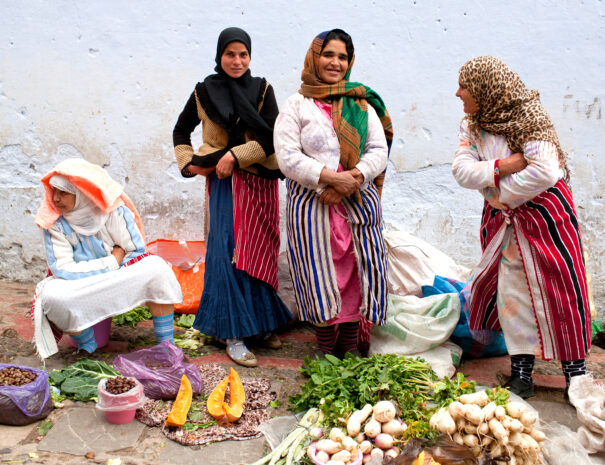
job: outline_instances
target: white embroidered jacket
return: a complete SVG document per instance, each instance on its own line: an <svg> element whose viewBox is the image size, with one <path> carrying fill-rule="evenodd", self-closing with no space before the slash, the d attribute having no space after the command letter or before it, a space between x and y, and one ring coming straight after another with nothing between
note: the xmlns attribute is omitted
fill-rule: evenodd
<svg viewBox="0 0 605 465"><path fill-rule="evenodd" d="M279 167L285 176L308 188L320 191L326 186L319 184L320 173L324 167L333 171L337 171L340 159L340 146L337 135L328 119L317 106L312 98L307 98L297 93L289 97L281 109L274 128L274 145ZM388 157L388 149L382 125L374 109L368 105L368 126L366 143L362 157L356 166L364 177L362 189L377 176L385 170Z"/></svg>

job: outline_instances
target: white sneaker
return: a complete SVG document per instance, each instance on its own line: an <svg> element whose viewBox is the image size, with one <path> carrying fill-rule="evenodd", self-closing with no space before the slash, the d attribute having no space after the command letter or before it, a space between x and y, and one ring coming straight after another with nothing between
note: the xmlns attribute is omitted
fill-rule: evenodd
<svg viewBox="0 0 605 465"><path fill-rule="evenodd" d="M227 343L226 352L229 357L236 363L248 367L254 367L258 365L258 362L255 356L246 346L242 339L227 339Z"/></svg>

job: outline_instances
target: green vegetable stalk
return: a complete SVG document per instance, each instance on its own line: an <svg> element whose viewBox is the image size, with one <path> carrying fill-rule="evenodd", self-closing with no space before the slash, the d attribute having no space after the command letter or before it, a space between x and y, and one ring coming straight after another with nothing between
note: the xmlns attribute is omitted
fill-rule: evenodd
<svg viewBox="0 0 605 465"><path fill-rule="evenodd" d="M291 465L298 462L304 453L302 446L305 442L309 442L308 431L322 421L321 411L316 408L311 408L304 415L293 432L288 435L274 450L256 462L250 465L263 465L267 463L270 465L278 465L282 464Z"/></svg>

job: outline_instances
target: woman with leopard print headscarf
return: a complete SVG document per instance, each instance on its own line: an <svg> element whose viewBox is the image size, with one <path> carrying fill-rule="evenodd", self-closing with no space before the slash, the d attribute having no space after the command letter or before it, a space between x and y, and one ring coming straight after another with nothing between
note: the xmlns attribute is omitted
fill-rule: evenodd
<svg viewBox="0 0 605 465"><path fill-rule="evenodd" d="M517 74L495 57L483 56L467 61L459 71L459 88L455 95L462 100L466 115L461 124L459 147L456 151L452 168L454 177L462 187L479 190L485 199L480 232L483 255L470 280L470 325L475 337L486 340L490 331L502 330L511 359L511 377L505 386L525 399L533 395L532 371L536 356L546 360L561 360L567 383L566 399L570 377L586 373L584 358L591 345L589 301L581 237L572 196L567 184L568 170L565 156L550 118L541 104L538 91L527 89Z"/></svg>

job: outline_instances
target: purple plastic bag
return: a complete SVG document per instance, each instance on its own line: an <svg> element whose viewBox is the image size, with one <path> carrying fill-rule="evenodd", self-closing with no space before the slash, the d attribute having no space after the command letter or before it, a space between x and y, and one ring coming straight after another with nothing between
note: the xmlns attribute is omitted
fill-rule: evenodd
<svg viewBox="0 0 605 465"><path fill-rule="evenodd" d="M192 364L184 362L184 355L182 349L176 346L170 341L165 341L157 345L128 354L118 355L115 359L112 366L124 376L133 377L143 385L146 396L152 399L174 399L178 393L183 373L189 379L194 394L200 393L202 389L202 380L199 368Z"/></svg>
<svg viewBox="0 0 605 465"><path fill-rule="evenodd" d="M26 371L34 372L37 376L35 380L31 382L21 386L4 385L0 386L0 424L20 426L29 424L44 418L52 411L53 405L50 395L50 389L48 381L48 374L45 370L40 370L25 366L6 364L0 364L0 369L7 368L16 368Z"/></svg>

